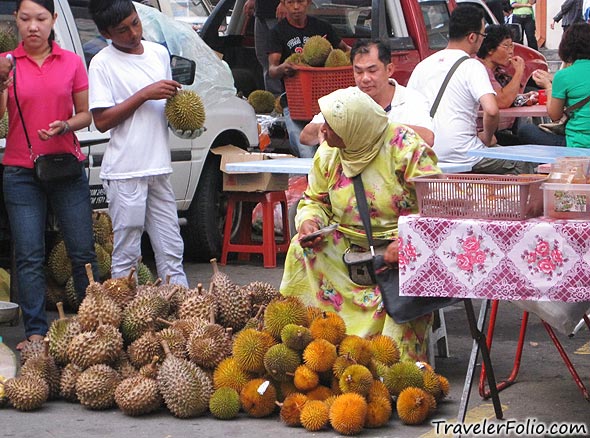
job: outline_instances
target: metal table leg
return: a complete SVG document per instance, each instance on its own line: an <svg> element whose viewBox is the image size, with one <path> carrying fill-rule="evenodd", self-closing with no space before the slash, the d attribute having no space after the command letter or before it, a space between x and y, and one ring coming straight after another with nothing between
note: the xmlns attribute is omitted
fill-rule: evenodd
<svg viewBox="0 0 590 438"><path fill-rule="evenodd" d="M470 330L473 340L473 344L460 404L457 420L460 424L464 422L469 401L470 394L475 372L477 357L481 350L482 358L487 370L488 384L491 389L491 396L497 420L502 419L503 415L489 353L486 342L486 338L482 331L490 302L489 300L483 300L478 319L476 322L473 305L471 299L465 299L464 303Z"/></svg>

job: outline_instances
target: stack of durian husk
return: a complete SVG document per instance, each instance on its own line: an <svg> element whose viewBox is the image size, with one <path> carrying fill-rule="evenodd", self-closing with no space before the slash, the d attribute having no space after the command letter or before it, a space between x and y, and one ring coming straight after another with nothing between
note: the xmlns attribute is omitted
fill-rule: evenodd
<svg viewBox="0 0 590 438"><path fill-rule="evenodd" d="M48 400L59 398L80 403L90 409L107 409L116 406L128 415L143 415L166 407L175 417L188 418L210 413L220 419L236 418L241 410L251 417L264 417L278 412L283 423L315 431L330 427L343 434L356 434L366 427L386 426L395 410L404 424L421 424L436 408L437 403L449 393L449 382L426 364L399 361L399 349L391 338L381 335L366 339L346 334L346 325L338 314L306 306L296 297L283 298L272 285L258 281L240 287L219 270L212 259L213 273L207 291L199 284L195 290L168 284L137 286L132 272L127 278L95 282L89 269L90 286L76 316L67 319L60 310L60 318L52 323L45 342L27 346L20 359L24 361L19 377L6 382L6 393L12 406L23 411L38 409Z"/></svg>
<svg viewBox="0 0 590 438"><path fill-rule="evenodd" d="M71 264L63 238L59 234L47 258L46 275L47 285L46 296L48 309L55 310L57 302L63 302L67 310L77 311L80 303L74 287ZM110 278L111 264L111 259L113 248L113 235L112 222L108 214L103 212L93 212L92 218L93 222L93 230L99 275L98 281L104 281ZM155 278L149 267L140 260L137 267L137 280L140 285L154 283Z"/></svg>

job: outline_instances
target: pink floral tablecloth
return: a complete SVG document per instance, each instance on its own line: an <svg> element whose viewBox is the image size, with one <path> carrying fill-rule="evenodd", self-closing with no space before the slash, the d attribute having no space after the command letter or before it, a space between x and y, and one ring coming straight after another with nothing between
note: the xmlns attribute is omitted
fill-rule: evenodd
<svg viewBox="0 0 590 438"><path fill-rule="evenodd" d="M447 219L409 215L399 219L399 240L400 295L421 296L446 296L466 298L578 302L590 301L590 222L578 221L561 221L539 218L523 221L510 221Z"/></svg>

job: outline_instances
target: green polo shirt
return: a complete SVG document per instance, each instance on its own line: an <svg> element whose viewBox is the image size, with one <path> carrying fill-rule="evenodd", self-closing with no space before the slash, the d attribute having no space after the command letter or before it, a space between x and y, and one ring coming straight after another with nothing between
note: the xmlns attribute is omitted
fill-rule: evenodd
<svg viewBox="0 0 590 438"><path fill-rule="evenodd" d="M524 16L531 16L533 13L533 8L531 7L521 7L519 8L514 8L513 11L513 15ZM512 0L511 3L512 6L516 4L528 4L530 0Z"/></svg>

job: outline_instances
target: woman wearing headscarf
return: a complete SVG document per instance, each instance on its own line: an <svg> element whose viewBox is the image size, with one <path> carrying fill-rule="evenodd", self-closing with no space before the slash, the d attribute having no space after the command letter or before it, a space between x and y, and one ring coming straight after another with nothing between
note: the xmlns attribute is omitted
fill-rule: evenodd
<svg viewBox="0 0 590 438"><path fill-rule="evenodd" d="M306 304L337 313L346 321L347 333L365 337L377 334L390 335L398 344L403 360L427 360L427 335L432 322L431 314L405 324L397 324L386 314L378 287L357 285L349 277L342 255L349 250L366 250L368 243L357 205L352 177L361 174L368 204L374 241L387 245L386 262L393 263L398 261L397 222L400 215L416 213L418 209L415 190L411 178L423 175L440 173L435 153L412 129L402 125L389 122L385 111L366 94L355 88L346 88L319 99L319 107L326 121L321 129L325 139L316 153L308 179L308 186L299 205L295 223L298 234L293 238L285 263L285 269L280 289L284 296L299 296ZM303 237L330 224L338 224L337 230L330 234L307 241L302 241Z"/></svg>

